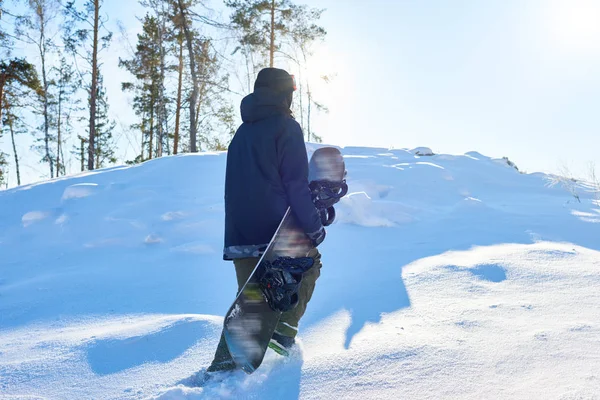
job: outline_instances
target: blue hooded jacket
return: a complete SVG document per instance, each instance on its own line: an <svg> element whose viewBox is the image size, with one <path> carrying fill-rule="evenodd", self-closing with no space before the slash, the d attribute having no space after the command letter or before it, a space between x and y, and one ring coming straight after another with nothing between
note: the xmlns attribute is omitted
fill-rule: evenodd
<svg viewBox="0 0 600 400"><path fill-rule="evenodd" d="M259 257L266 248L289 206L296 217L300 226L311 238L316 237L323 227L317 210L312 201L308 183L308 159L302 131L300 126L291 115L291 91L282 91L269 87L256 87L253 93L245 97L241 103L241 113L243 124L239 127L228 148L225 189L225 241L223 259L228 260L247 257Z"/></svg>

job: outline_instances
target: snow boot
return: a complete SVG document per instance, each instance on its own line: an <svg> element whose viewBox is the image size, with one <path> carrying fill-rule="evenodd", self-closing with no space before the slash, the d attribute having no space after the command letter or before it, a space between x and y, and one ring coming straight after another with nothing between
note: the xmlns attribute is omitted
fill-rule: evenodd
<svg viewBox="0 0 600 400"><path fill-rule="evenodd" d="M295 345L295 339L292 337L282 335L274 332L268 346L270 348L279 354L286 357L289 356L291 348Z"/></svg>

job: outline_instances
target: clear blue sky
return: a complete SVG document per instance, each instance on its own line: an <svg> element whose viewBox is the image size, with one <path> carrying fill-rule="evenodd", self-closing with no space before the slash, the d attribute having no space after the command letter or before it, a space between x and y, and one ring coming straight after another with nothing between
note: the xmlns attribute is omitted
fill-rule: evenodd
<svg viewBox="0 0 600 400"><path fill-rule="evenodd" d="M564 164L577 175L586 175L588 162L595 162L600 172L600 1L592 0L408 0L306 0L307 5L326 9L321 22L328 32L325 44L319 47L311 66L313 74L336 73L332 83L314 88L316 96L329 107L330 113L316 117L315 129L328 144L398 147L428 146L437 152L459 154L473 150L495 157L507 156L528 172L539 171L556 172ZM104 68L113 116L126 125L133 120L127 97L120 92L120 84L128 75L116 67L120 46L117 42L105 57ZM139 26L134 15L142 16L142 8L133 1L105 0L112 23L119 19L130 29L132 41ZM122 148L134 149L121 137ZM36 174L31 172L27 180L36 180Z"/></svg>
<svg viewBox="0 0 600 400"><path fill-rule="evenodd" d="M330 116L322 120L324 136L330 143L405 147L428 146L439 152L458 153L474 150L493 156L508 156L526 170L556 171L559 164L566 164L584 174L587 162L594 161L600 166L600 1L563 0L470 0L356 1L314 1L308 4L327 8L323 22L328 31L327 46L340 69Z"/></svg>

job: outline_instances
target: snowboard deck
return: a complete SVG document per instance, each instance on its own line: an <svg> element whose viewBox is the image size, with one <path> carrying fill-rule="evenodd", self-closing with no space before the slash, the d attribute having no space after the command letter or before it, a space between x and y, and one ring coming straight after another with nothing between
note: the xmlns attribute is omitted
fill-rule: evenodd
<svg viewBox="0 0 600 400"><path fill-rule="evenodd" d="M280 319L282 313L272 309L262 292L259 283L258 271L266 261L272 262L280 257L306 257L313 247L310 240L299 227L297 220L289 207L279 226L256 267L231 306L224 319L224 334L229 351L236 365L248 374L254 372L261 364L272 336ZM342 182L346 174L343 157L337 148L329 147L324 147L316 150L309 161L309 181L322 180L333 182Z"/></svg>

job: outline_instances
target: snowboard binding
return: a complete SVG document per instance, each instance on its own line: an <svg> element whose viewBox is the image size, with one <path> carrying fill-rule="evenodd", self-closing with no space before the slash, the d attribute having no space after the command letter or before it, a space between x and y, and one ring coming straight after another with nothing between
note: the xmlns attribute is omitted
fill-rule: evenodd
<svg viewBox="0 0 600 400"><path fill-rule="evenodd" d="M272 310L282 312L288 311L296 307L299 299L298 295L302 279L302 275L312 267L314 263L313 258L309 257L296 258L286 257L280 257L272 261L264 261L264 265L259 277L259 286L264 296Z"/></svg>
<svg viewBox="0 0 600 400"><path fill-rule="evenodd" d="M318 210L323 226L329 226L335 221L335 210L333 205L337 203L342 197L346 195L348 191L348 187L345 179L339 182L334 182L326 180L319 180L311 181L309 185L313 202Z"/></svg>

